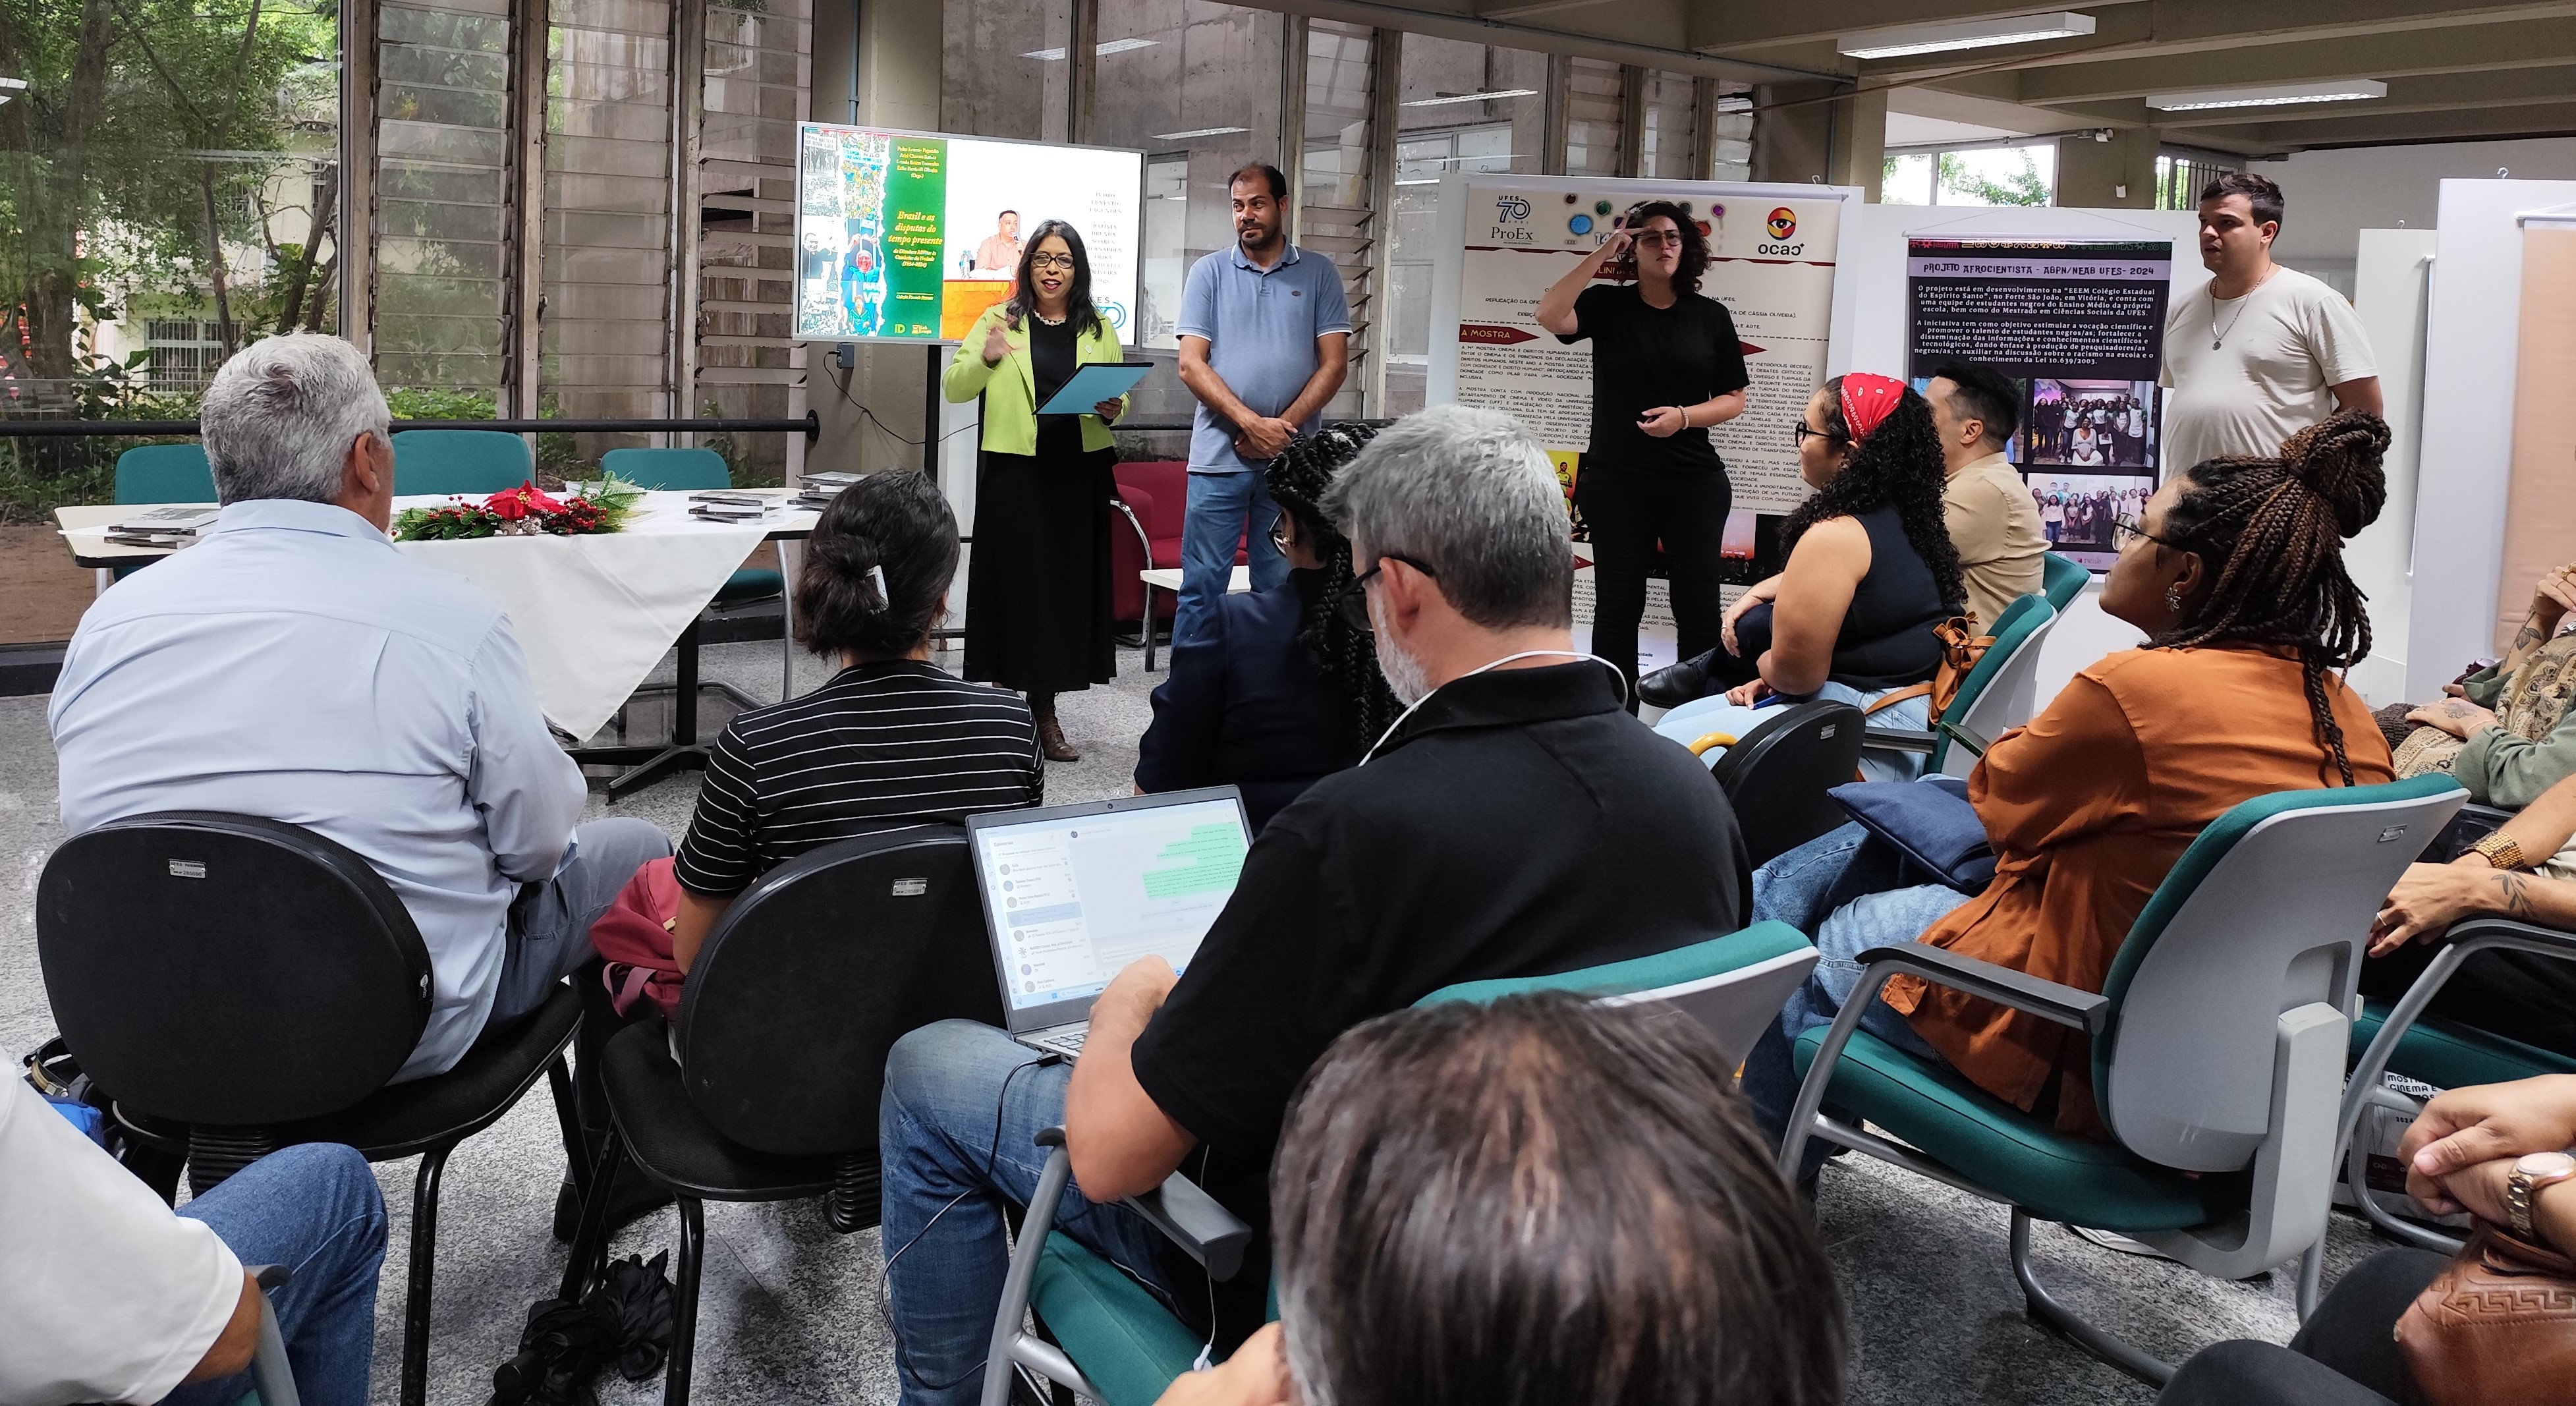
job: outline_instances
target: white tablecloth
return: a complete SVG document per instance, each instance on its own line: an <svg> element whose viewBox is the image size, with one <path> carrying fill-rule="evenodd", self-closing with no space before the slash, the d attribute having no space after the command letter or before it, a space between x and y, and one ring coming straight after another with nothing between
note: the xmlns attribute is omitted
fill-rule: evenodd
<svg viewBox="0 0 2576 1406"><path fill-rule="evenodd" d="M811 526L814 514L774 510L760 522L729 524L691 518L686 492L649 493L618 533L583 536L518 536L399 544L419 562L469 578L506 611L526 659L538 700L549 722L579 740L593 736L642 682L683 630L769 533L791 525ZM457 501L445 498L398 498L395 510Z"/></svg>

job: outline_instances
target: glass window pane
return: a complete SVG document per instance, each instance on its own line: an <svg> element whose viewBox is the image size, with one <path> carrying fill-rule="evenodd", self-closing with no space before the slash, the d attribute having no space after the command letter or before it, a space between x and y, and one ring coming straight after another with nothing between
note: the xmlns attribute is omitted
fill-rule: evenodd
<svg viewBox="0 0 2576 1406"><path fill-rule="evenodd" d="M1887 156L1884 162L1880 202L1884 204L1925 205L1934 203L1932 190L1934 158L1930 153L1917 152Z"/></svg>
<svg viewBox="0 0 2576 1406"><path fill-rule="evenodd" d="M1614 176L1620 174L1623 71L1618 64L1576 56L1566 61L1566 174L1584 176Z"/></svg>
<svg viewBox="0 0 2576 1406"><path fill-rule="evenodd" d="M1402 38L1395 214L1390 236L1390 275L1384 324L1386 401L1375 413L1395 416L1423 406L1429 344L1431 268L1435 256L1432 217L1438 177L1451 172L1539 173L1543 163L1548 63L1545 55L1407 32Z"/></svg>
<svg viewBox="0 0 2576 1406"><path fill-rule="evenodd" d="M1071 0L946 0L943 11L941 131L1059 142L1067 139L1069 65L1066 61Z"/></svg>
<svg viewBox="0 0 2576 1406"><path fill-rule="evenodd" d="M786 417L792 386L804 376L806 349L791 339L795 125L806 115L810 68L811 0L762 0L757 9L709 5L700 173L698 328L695 411L698 416ZM698 444L725 454L737 485L782 483L789 443L786 433L730 433L696 436Z"/></svg>
<svg viewBox="0 0 2576 1406"><path fill-rule="evenodd" d="M1939 181L1938 204L1973 206L2044 206L2053 203L2056 149L2053 143L2026 147L1994 148L1942 152L1939 156Z"/></svg>
<svg viewBox="0 0 2576 1406"><path fill-rule="evenodd" d="M1663 179L1704 179L1697 151L1697 84L1689 76L1657 71L1647 74L1640 170L1647 177Z"/></svg>

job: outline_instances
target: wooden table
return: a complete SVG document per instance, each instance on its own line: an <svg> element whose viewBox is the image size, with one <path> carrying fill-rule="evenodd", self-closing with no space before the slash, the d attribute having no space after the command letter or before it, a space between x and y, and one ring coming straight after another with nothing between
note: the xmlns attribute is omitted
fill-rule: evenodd
<svg viewBox="0 0 2576 1406"><path fill-rule="evenodd" d="M1178 594L1182 585L1184 573L1180 568L1160 569L1150 568L1138 571L1139 578L1144 586L1144 603L1142 625L1145 652L1144 667L1149 673L1155 670L1155 632L1154 591L1158 588ZM1227 593L1246 593L1252 589L1248 564L1233 567Z"/></svg>

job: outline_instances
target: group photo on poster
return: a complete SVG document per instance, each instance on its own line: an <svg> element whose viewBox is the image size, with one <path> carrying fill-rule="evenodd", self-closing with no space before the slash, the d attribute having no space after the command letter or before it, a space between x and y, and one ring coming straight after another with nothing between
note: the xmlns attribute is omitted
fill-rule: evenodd
<svg viewBox="0 0 2576 1406"><path fill-rule="evenodd" d="M1942 363L1958 359L1987 366L2012 380L2022 423L2006 450L2037 504L2051 549L2093 570L2106 570L2114 559L2113 524L2140 511L2159 474L2159 380L2172 257L2171 241L1975 240L1916 236L1908 239L1909 380L1919 392Z"/></svg>

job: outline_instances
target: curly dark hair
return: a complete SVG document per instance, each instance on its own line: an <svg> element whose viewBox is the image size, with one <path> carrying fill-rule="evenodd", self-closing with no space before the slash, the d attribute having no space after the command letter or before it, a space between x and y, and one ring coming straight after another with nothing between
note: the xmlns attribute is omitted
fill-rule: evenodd
<svg viewBox="0 0 2576 1406"><path fill-rule="evenodd" d="M2161 546L2195 552L2214 565L2215 578L2181 624L2150 641L2160 649L2231 643L2296 648L2302 661L2306 693L2318 739L2331 753L2345 786L2356 784L2345 742L2323 685L2326 670L2346 670L2369 656L2372 640L2365 593L2352 581L2341 558L2341 542L2374 522L2385 503L2386 483L2381 461L2392 436L2378 416L2348 411L2301 431L2284 443L2280 457L2221 457L2190 468L2183 490L2164 516Z"/></svg>
<svg viewBox="0 0 2576 1406"><path fill-rule="evenodd" d="M1322 562L1323 585L1297 636L1319 669L1339 683L1352 708L1357 735L1366 740L1384 731L1403 710L1382 677L1371 635L1351 628L1343 619L1336 602L1354 576L1351 544L1318 505L1335 474L1352 460L1388 421L1363 421L1326 424L1315 434L1298 436L1263 471L1270 497L1297 522L1298 535Z"/></svg>
<svg viewBox="0 0 2576 1406"><path fill-rule="evenodd" d="M924 643L962 555L955 517L938 486L921 473L897 470L868 475L836 496L820 515L810 539L796 586L796 637L808 650L828 656L849 653L867 658L901 658ZM881 596L870 569L882 568L885 594Z"/></svg>
<svg viewBox="0 0 2576 1406"><path fill-rule="evenodd" d="M1015 276L1014 292L1005 309L1005 319L1011 326L1023 326L1038 304L1031 261L1043 241L1050 236L1062 237L1075 264L1067 285L1067 319L1077 335L1089 336L1099 331L1104 324L1091 295L1091 265L1086 246L1078 230L1063 220L1052 219L1042 222L1023 244L1024 252Z"/></svg>
<svg viewBox="0 0 2576 1406"><path fill-rule="evenodd" d="M1678 263L1672 282L1677 293L1696 293L1711 256L1705 233L1695 217L1687 207L1669 200L1653 200L1636 205L1624 216L1623 228L1638 229L1650 218L1661 216L1671 219L1682 235Z"/></svg>
<svg viewBox="0 0 2576 1406"><path fill-rule="evenodd" d="M1785 557L1811 525L1831 518L1854 517L1887 505L1895 507L1906 539L1930 571L1946 612L1963 613L1967 599L1959 559L1948 531L1943 503L1944 461L1928 402L1910 387L1880 425L1858 444L1846 466L1787 516L1781 527L1781 551ZM1824 425L1815 427L1837 444L1853 443L1839 400L1842 378L1836 376L1823 386L1828 404Z"/></svg>

